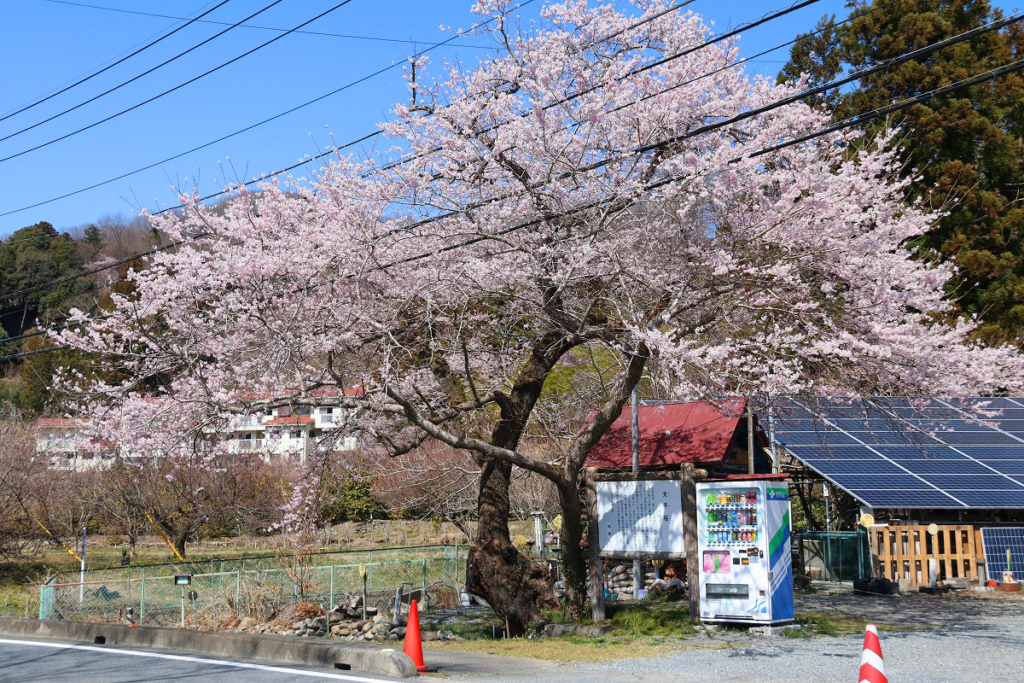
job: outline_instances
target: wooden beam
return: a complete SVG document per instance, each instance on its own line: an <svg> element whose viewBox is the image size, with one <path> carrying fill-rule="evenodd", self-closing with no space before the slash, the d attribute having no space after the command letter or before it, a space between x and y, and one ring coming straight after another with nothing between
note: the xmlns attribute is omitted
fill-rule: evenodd
<svg viewBox="0 0 1024 683"><path fill-rule="evenodd" d="M696 482L699 477L693 463L684 463L680 471L682 506L683 540L686 555L687 581L691 623L700 623L700 591L697 528Z"/></svg>
<svg viewBox="0 0 1024 683"><path fill-rule="evenodd" d="M591 604L592 620L597 623L606 620L606 613L604 595L604 581L602 561L600 554L600 546L595 473L591 468L586 471L586 489L588 520L588 539L590 559L589 566L589 574L591 586Z"/></svg>

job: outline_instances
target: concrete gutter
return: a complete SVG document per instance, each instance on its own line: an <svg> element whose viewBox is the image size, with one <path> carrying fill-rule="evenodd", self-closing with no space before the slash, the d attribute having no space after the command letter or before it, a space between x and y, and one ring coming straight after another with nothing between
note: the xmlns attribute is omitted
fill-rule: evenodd
<svg viewBox="0 0 1024 683"><path fill-rule="evenodd" d="M28 619L0 619L0 634L6 635L158 649L244 660L254 660L266 663L289 664L357 671L395 677L414 677L417 673L411 659L401 651L369 644L339 643L317 639L235 633L203 632L171 628L138 627L110 624Z"/></svg>

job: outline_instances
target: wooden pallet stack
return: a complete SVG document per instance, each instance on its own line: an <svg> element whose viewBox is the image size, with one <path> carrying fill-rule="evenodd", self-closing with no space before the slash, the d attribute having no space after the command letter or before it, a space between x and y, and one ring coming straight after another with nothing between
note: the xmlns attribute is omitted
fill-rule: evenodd
<svg viewBox="0 0 1024 683"><path fill-rule="evenodd" d="M912 589L930 585L929 560L935 560L937 579L941 581L957 580L973 582L978 581L978 567L983 561L983 556L980 530L971 525L935 525L935 534L930 533L929 526L921 525L891 526L876 525L869 528L869 538L877 576L896 582L904 589Z"/></svg>

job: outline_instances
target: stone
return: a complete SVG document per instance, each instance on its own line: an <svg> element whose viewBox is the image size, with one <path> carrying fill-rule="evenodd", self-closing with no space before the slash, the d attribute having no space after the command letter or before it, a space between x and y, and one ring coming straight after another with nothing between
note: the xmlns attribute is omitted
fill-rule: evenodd
<svg viewBox="0 0 1024 683"><path fill-rule="evenodd" d="M366 632L363 636L363 639L367 641L371 641L375 638L374 634L370 632Z"/></svg>
<svg viewBox="0 0 1024 683"><path fill-rule="evenodd" d="M303 622L301 621L297 621L292 624L291 628L296 631L301 630L305 626Z"/></svg>
<svg viewBox="0 0 1024 683"><path fill-rule="evenodd" d="M362 633L367 633L371 631L373 627L373 623L371 622L365 622L361 629Z"/></svg>
<svg viewBox="0 0 1024 683"><path fill-rule="evenodd" d="M331 634L334 636L341 636L343 635L341 627L336 625L331 628Z"/></svg>
<svg viewBox="0 0 1024 683"><path fill-rule="evenodd" d="M250 630L255 628L257 624L257 619L250 617L245 617L240 620L238 627L238 630L242 631L245 630Z"/></svg>
<svg viewBox="0 0 1024 683"><path fill-rule="evenodd" d="M390 634L395 636L400 639L404 638L406 634L406 627L396 627L390 630Z"/></svg>
<svg viewBox="0 0 1024 683"><path fill-rule="evenodd" d="M421 631L421 641L425 642L439 641L439 636L437 631Z"/></svg>
<svg viewBox="0 0 1024 683"><path fill-rule="evenodd" d="M321 628L327 626L328 622L328 616L320 616L311 620L310 625L315 628Z"/></svg>
<svg viewBox="0 0 1024 683"><path fill-rule="evenodd" d="M390 627L386 624L380 624L375 630L376 633L381 636L387 636L390 631Z"/></svg>
<svg viewBox="0 0 1024 683"><path fill-rule="evenodd" d="M447 640L451 639L451 637L455 635L453 631L444 629L443 629L436 632L439 640Z"/></svg>
<svg viewBox="0 0 1024 683"><path fill-rule="evenodd" d="M344 620L344 615L340 612L331 610L327 616L330 624L333 625L340 623Z"/></svg>
<svg viewBox="0 0 1024 683"><path fill-rule="evenodd" d="M384 615L377 615L372 618L373 623L378 624L383 624L388 622L388 618Z"/></svg>
<svg viewBox="0 0 1024 683"><path fill-rule="evenodd" d="M364 629L363 628L366 624L371 623L369 620L359 620L354 623L354 629L360 630Z"/></svg>

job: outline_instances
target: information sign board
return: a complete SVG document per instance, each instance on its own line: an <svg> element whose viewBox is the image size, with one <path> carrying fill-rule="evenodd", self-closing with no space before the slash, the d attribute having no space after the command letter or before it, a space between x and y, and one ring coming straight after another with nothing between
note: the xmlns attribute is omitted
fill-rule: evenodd
<svg viewBox="0 0 1024 683"><path fill-rule="evenodd" d="M681 485L679 480L667 479L652 479L635 481L596 481L595 486L600 555L604 557L644 557L685 558L682 514Z"/></svg>

